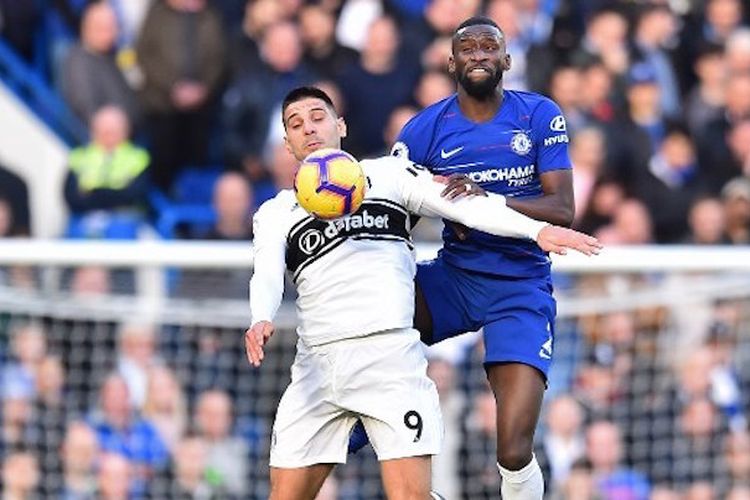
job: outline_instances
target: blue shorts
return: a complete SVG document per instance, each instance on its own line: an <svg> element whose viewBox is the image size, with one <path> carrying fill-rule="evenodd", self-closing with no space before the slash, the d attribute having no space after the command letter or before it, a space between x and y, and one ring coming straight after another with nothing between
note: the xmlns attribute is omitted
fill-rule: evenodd
<svg viewBox="0 0 750 500"><path fill-rule="evenodd" d="M550 276L535 278L509 278L464 270L446 263L439 257L434 260L418 263L416 280L421 289L432 317L433 329L432 344L463 333L484 329L485 363L508 362L518 362L530 365L540 370L546 379L551 362L556 310L556 302L552 295L553 289Z"/></svg>

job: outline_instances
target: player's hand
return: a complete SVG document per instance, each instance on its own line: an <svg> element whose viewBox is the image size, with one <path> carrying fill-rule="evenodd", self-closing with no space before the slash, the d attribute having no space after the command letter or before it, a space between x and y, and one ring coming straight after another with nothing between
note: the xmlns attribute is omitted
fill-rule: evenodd
<svg viewBox="0 0 750 500"><path fill-rule="evenodd" d="M449 176L436 175L432 178L436 181L446 185L440 195L444 197L453 200L463 196L487 196L486 191L467 176L463 174L453 174ZM470 228L455 222L446 221L446 225L452 229L459 240L464 241L468 238L470 232Z"/></svg>
<svg viewBox="0 0 750 500"><path fill-rule="evenodd" d="M564 255L567 253L567 249L572 249L589 256L598 254L602 248L602 244L594 237L588 235L571 229L553 225L546 225L539 233L537 237L537 243L543 251Z"/></svg>
<svg viewBox="0 0 750 500"><path fill-rule="evenodd" d="M440 195L451 200L466 196L487 196L486 191L467 176L463 174L452 174L449 176L436 175L432 178L436 181L446 185Z"/></svg>
<svg viewBox="0 0 750 500"><path fill-rule="evenodd" d="M248 360L254 367L259 367L264 358L264 352L263 347L267 341L274 333L274 326L271 322L265 321L260 321L245 331L245 343L246 353Z"/></svg>

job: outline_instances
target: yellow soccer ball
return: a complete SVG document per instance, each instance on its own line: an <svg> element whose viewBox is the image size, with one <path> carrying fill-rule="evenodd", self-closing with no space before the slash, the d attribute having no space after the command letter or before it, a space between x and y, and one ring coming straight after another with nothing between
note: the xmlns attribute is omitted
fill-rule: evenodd
<svg viewBox="0 0 750 500"><path fill-rule="evenodd" d="M365 195L366 183L363 171L358 161L348 153L339 149L326 148L314 152L307 156L300 166L295 176L294 189L299 204L310 214L321 219L333 219L345 216L357 211L361 205Z"/></svg>

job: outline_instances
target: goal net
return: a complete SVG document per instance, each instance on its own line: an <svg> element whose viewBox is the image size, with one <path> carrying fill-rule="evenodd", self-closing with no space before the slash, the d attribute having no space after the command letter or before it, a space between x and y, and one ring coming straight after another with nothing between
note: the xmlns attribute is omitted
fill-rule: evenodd
<svg viewBox="0 0 750 500"><path fill-rule="evenodd" d="M248 321L247 284L253 264L250 245L224 243L100 243L5 241L0 246L0 333L3 487L7 491L32 491L42 498L61 498L61 494L83 492L100 498L117 489L152 498L177 498L182 491L203 492L206 498L267 498L270 430L277 403L288 382L296 341L292 288L278 316L277 330L259 370L247 365L242 338ZM570 255L554 261L558 319L555 330L554 361L534 448L544 473L549 498L599 498L625 491L638 495L696 492L715 498L746 494L750 478L750 439L746 420L750 374L750 255L746 249L647 248L610 248L594 259ZM500 482L495 463L495 410L482 365L481 335L475 332L429 349L430 375L438 385L446 428L445 450L433 461L434 489L450 500L498 498ZM384 498L376 458L369 445L338 468L321 493L320 499L363 500ZM420 256L434 255L435 247L421 247Z"/></svg>

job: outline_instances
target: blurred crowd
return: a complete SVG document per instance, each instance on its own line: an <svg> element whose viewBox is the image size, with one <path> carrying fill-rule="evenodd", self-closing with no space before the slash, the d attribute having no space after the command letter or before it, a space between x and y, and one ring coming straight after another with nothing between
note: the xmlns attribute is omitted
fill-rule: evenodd
<svg viewBox="0 0 750 500"><path fill-rule="evenodd" d="M3 314L0 357L2 492L7 499L200 499L267 498L269 435L277 402L287 382L297 340L292 330L283 328L268 346L267 363L253 370L246 361L239 329L179 322L114 321L75 313L75 302L65 302L66 313ZM561 318L556 331L555 358L535 450L545 475L548 498L556 500L745 500L750 498L750 432L747 421L750 404L750 348L747 333L750 322L750 303L746 299L688 304L692 310L703 309L702 328L682 328L678 311L655 305ZM434 488L450 500L498 499L500 477L496 469L496 420L494 398L485 379L481 335L469 334L429 350L428 375L437 383L447 436L442 453L434 458ZM374 500L384 498L375 455L368 446L336 471L317 500ZM597 277L582 285L601 294L607 280ZM88 303L98 296L90 290L74 294Z"/></svg>
<svg viewBox="0 0 750 500"><path fill-rule="evenodd" d="M40 2L0 2L0 33L58 91L75 114L90 127L90 142L73 145L64 193L71 214L67 237L137 238L144 234L133 221L156 224L160 208L154 201L155 190L170 200L186 199L214 206L209 222L187 218L173 231L161 232L166 237L249 239L251 211L292 182L295 163L284 147L279 105L286 92L297 85L317 84L330 93L350 128L344 147L360 158L387 153L402 125L417 111L453 93L455 86L446 68L452 30L469 16L483 12L502 26L513 62L503 81L506 88L547 93L561 106L568 123L576 193L576 227L598 235L606 243L634 244L645 243L741 244L750 241L750 32L746 8L740 0L671 1L455 0L48 0ZM28 209L4 188L0 234L28 234ZM204 177L207 195L197 201L181 187L201 168L213 175ZM219 177L233 173L237 188L211 192ZM419 232L421 238L436 238L434 227Z"/></svg>
<svg viewBox="0 0 750 500"><path fill-rule="evenodd" d="M596 235L606 244L678 243L700 245L747 245L750 237L750 12L741 0L486 0L48 0L37 2L0 0L0 35L54 87L91 132L88 142L72 145L63 191L70 213L66 238L144 238L153 227L164 237L251 241L251 214L264 201L292 183L295 163L284 147L279 102L292 87L314 83L329 92L350 128L343 147L362 158L387 153L403 124L419 110L451 94L456 86L445 71L453 29L468 16L483 12L502 26L513 62L504 87L546 93L560 105L567 119L576 196L576 227ZM293 335L281 336L262 371L251 372L237 343L241 333L231 329L54 319L40 314L31 321L12 321L0 314L2 375L2 486L7 498L265 498L269 425L293 354ZM552 499L750 499L750 435L747 428L750 306L746 300L717 302L696 322L697 307L690 302L682 312L657 307L562 319L556 333L555 362L536 451ZM494 401L482 370L481 342L468 335L459 347L431 353L430 375L438 385L446 423L446 449L435 461L435 486L448 500L497 498ZM327 484L321 498L356 500L380 498L373 455L362 452ZM28 195L23 180L0 167L0 237L30 235ZM83 301L132 288L131 279L94 267L80 267L61 279ZM219 277L222 286L205 285L217 272L182 273L174 295L245 298L247 277L230 271ZM160 231L160 210L184 201L209 207L211 217L186 215ZM0 269L0 281L22 286L37 279L32 269ZM574 285L593 296L623 285L593 282ZM439 228L422 220L417 229L421 239L439 238Z"/></svg>

